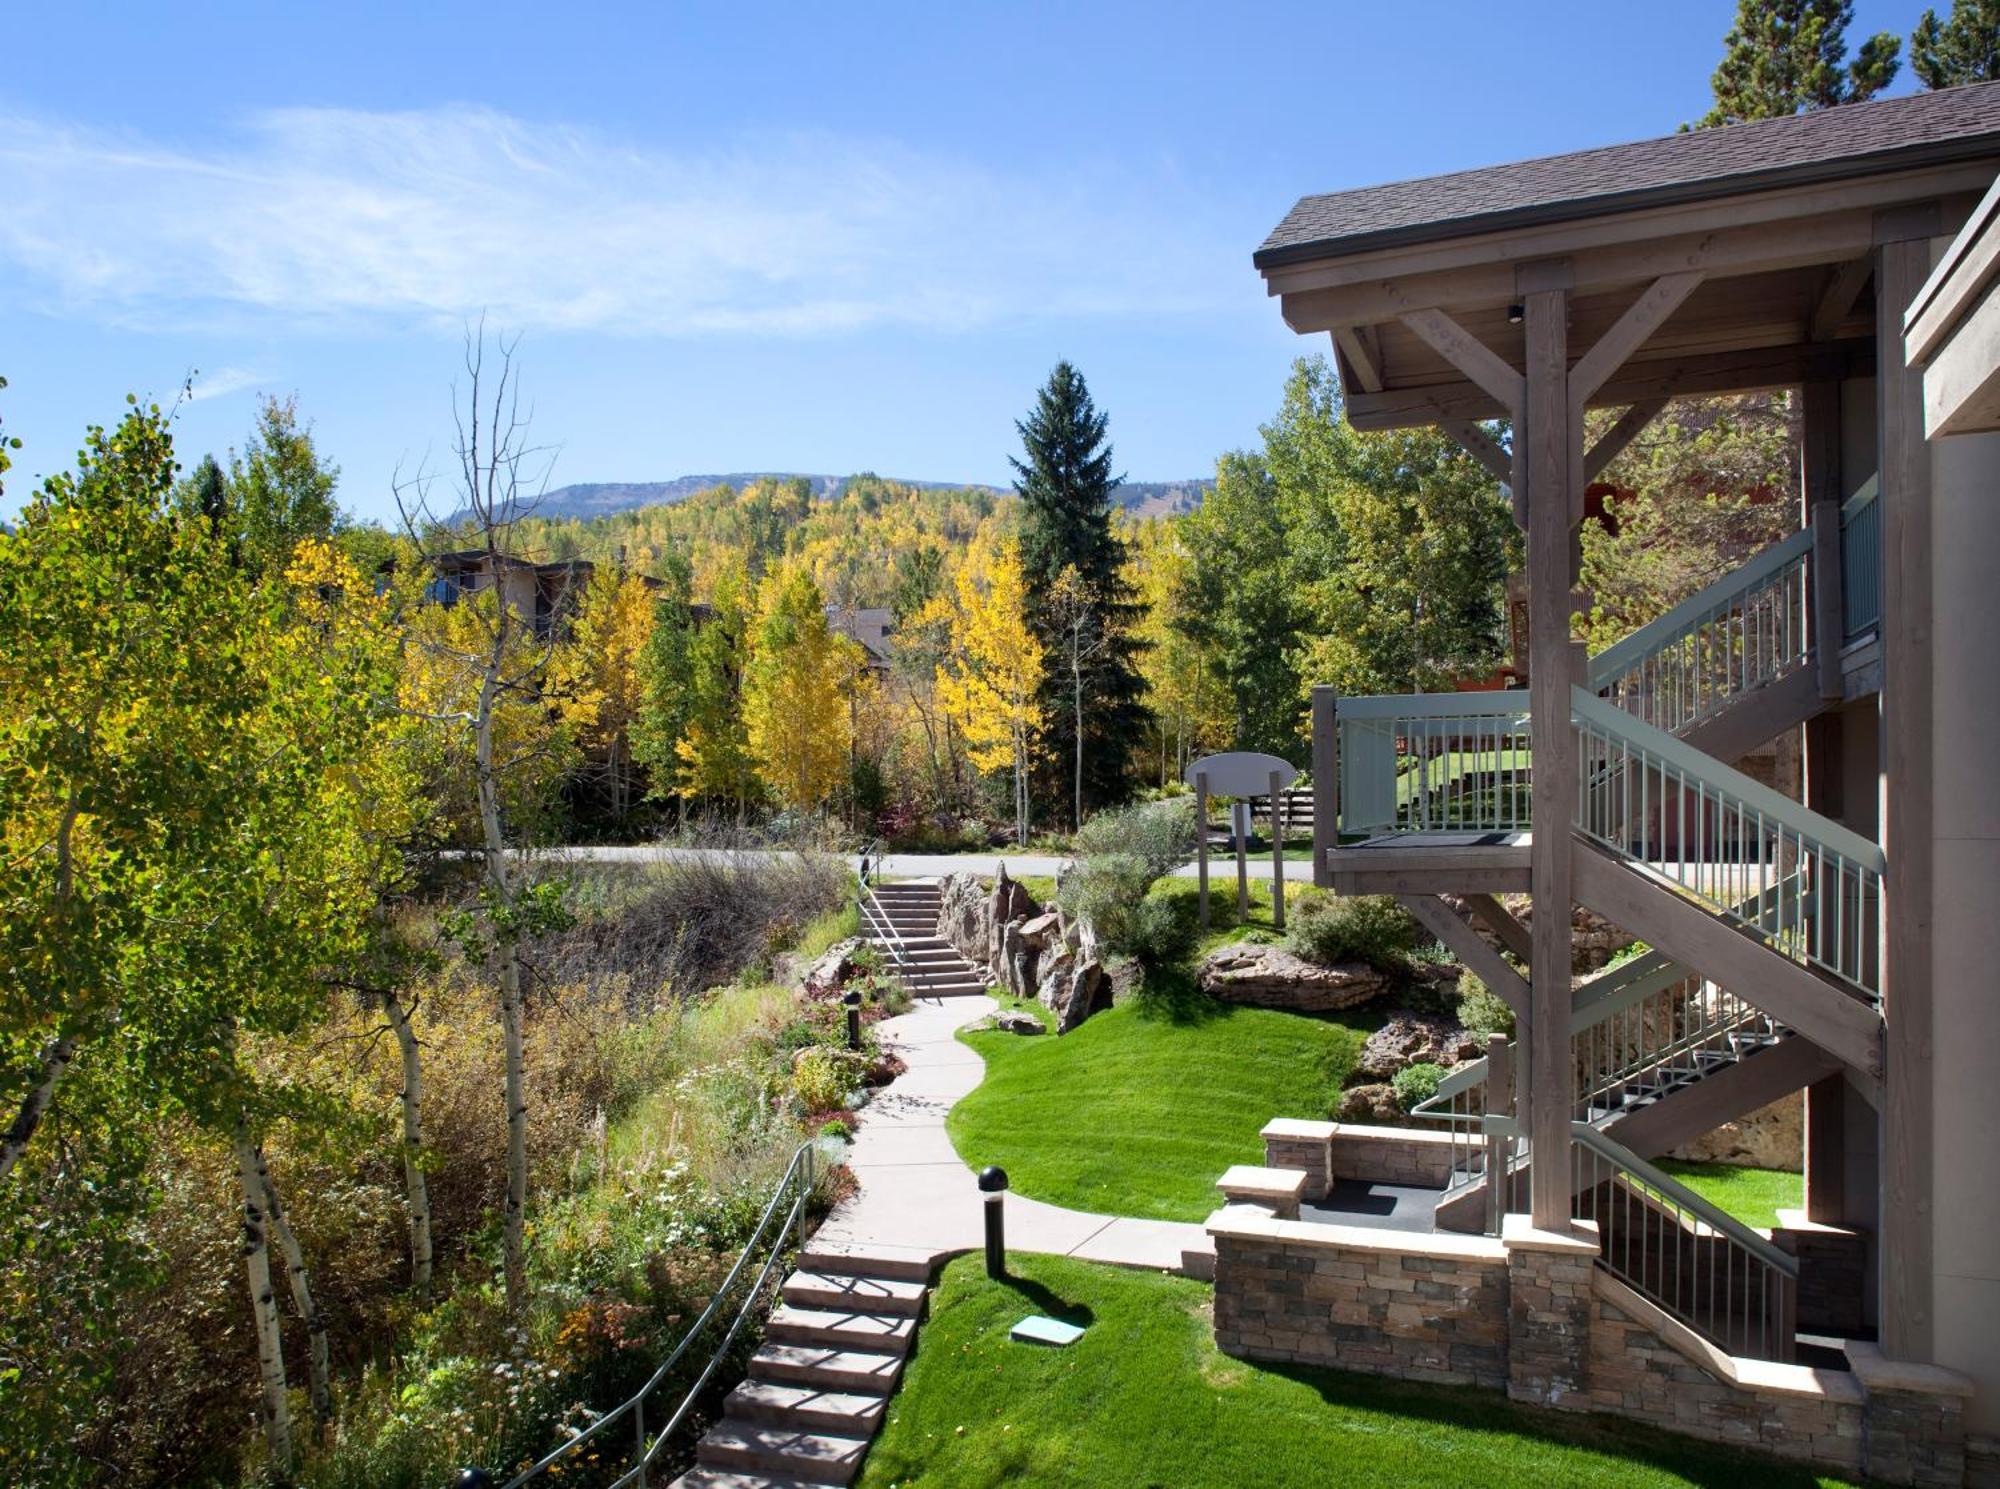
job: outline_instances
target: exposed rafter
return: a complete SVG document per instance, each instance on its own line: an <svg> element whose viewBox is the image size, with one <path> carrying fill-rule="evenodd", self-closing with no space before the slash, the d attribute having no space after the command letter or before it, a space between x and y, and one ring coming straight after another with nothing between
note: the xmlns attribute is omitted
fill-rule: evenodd
<svg viewBox="0 0 2000 1489"><path fill-rule="evenodd" d="M1664 275L1654 281L1570 370L1568 388L1573 411L1579 412L1606 382L1703 281L1706 274L1697 270Z"/></svg>
<svg viewBox="0 0 2000 1489"><path fill-rule="evenodd" d="M1407 311L1399 316L1401 322L1469 380L1498 403L1503 414L1517 418L1525 400L1526 386L1524 376L1446 313L1435 308Z"/></svg>
<svg viewBox="0 0 2000 1489"><path fill-rule="evenodd" d="M1815 342L1830 342L1853 309L1863 288L1873 275L1873 256L1863 255L1835 267L1812 315L1808 338Z"/></svg>
<svg viewBox="0 0 2000 1489"><path fill-rule="evenodd" d="M1383 386L1380 354L1376 335L1372 327L1351 327L1337 329L1332 335L1339 352L1353 372L1361 391L1380 392Z"/></svg>
<svg viewBox="0 0 2000 1489"><path fill-rule="evenodd" d="M1664 408L1669 400L1665 398L1653 398L1633 404L1588 450L1584 459L1584 477L1586 482L1595 481L1603 471Z"/></svg>

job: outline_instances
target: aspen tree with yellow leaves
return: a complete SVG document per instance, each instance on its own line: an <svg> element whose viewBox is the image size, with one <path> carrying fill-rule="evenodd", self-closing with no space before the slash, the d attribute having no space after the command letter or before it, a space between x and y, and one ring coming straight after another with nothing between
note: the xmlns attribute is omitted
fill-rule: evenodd
<svg viewBox="0 0 2000 1489"><path fill-rule="evenodd" d="M631 735L641 709L643 689L640 660L652 635L656 608L652 587L640 576L620 568L598 569L584 592L567 641L554 658L553 690L583 752L584 772L601 783L604 801L613 822L622 828L634 799L635 765Z"/></svg>
<svg viewBox="0 0 2000 1489"><path fill-rule="evenodd" d="M758 609L750 660L744 674L743 711L751 751L764 784L786 805L803 809L817 808L835 793L848 773L852 730L848 699L854 675L859 671L859 647L830 629L820 589L802 567L774 569L759 586Z"/></svg>
<svg viewBox="0 0 2000 1489"><path fill-rule="evenodd" d="M1029 775L1034 747L1046 721L1038 696L1044 677L1045 650L1027 622L1023 572L1018 545L1010 541L997 549L981 544L968 553L956 576L957 606L952 625L952 657L937 669L938 696L947 714L965 739L972 764L984 771L1012 769L1016 841L1026 845L1029 829Z"/></svg>

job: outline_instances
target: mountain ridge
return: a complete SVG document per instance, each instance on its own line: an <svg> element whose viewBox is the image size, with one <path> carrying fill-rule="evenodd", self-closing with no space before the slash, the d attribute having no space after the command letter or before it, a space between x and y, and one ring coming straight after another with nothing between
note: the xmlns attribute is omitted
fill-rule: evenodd
<svg viewBox="0 0 2000 1489"><path fill-rule="evenodd" d="M798 472L742 472L704 475L684 475L661 481L571 483L551 490L531 503L521 503L524 511L545 519L586 521L644 507L676 504L702 491L724 485L740 490L759 481L805 480L816 500L835 500L853 478ZM1167 516L1193 510L1213 486L1212 479L1191 479L1159 482L1125 482L1113 495L1115 506L1141 517ZM883 478L894 484L928 490L980 490L1005 495L1011 491L985 483Z"/></svg>

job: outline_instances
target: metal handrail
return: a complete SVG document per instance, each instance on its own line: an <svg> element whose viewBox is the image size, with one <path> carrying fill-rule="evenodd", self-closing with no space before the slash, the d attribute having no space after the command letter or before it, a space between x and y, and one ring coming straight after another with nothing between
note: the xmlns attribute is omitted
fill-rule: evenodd
<svg viewBox="0 0 2000 1489"><path fill-rule="evenodd" d="M858 907L871 940L878 944L886 944L896 972L906 989L917 997L914 975L915 963L909 955L907 946L886 910L880 903L871 886L864 884L859 895Z"/></svg>
<svg viewBox="0 0 2000 1489"><path fill-rule="evenodd" d="M809 1141L798 1146L741 1253L699 1317L639 1390L503 1485L501 1489L520 1489L629 1415L634 1421L634 1463L609 1489L634 1484L645 1486L651 1465L716 1372L764 1290L774 1268L787 1251L782 1240L797 1230L797 1242L802 1244L805 1207L813 1191L815 1142ZM754 1284L748 1289L722 1341L716 1347L699 1377L682 1397L665 1426L649 1438L645 1424L645 1402L689 1351L691 1344L713 1320L748 1263L787 1192L796 1186L797 1190Z"/></svg>
<svg viewBox="0 0 2000 1489"><path fill-rule="evenodd" d="M1450 693L1366 696L1340 700L1335 714L1338 737L1338 795L1341 831L1486 831L1526 829L1530 824L1526 776L1530 765L1528 695L1516 689Z"/></svg>

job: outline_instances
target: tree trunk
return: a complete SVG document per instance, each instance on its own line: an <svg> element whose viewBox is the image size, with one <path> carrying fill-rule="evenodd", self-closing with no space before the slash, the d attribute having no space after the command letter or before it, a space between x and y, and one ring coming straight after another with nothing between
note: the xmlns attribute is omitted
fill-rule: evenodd
<svg viewBox="0 0 2000 1489"><path fill-rule="evenodd" d="M1079 830L1083 824L1083 786L1084 730L1082 718L1082 676L1080 651L1073 652L1072 666L1073 676L1073 703L1075 743L1073 827Z"/></svg>
<svg viewBox="0 0 2000 1489"><path fill-rule="evenodd" d="M259 1179L257 1158L245 1128L239 1122L234 1142L242 1204L242 1251L257 1342L263 1424L274 1481L289 1482L294 1458L279 1315L270 1272L265 1202Z"/></svg>
<svg viewBox="0 0 2000 1489"><path fill-rule="evenodd" d="M0 1181L4 1181L25 1151L52 1101L56 1087L73 1059L77 1044L76 1036L64 1035L44 1046L41 1057L41 1077L21 1101L16 1117L0 1139Z"/></svg>
<svg viewBox="0 0 2000 1489"><path fill-rule="evenodd" d="M525 1208L527 1200L527 1159L522 987L519 953L514 931L504 930L496 937L505 1055L504 1091L508 1123L507 1185L503 1224L503 1248L507 1309L517 1315L526 1302L525 1253ZM475 750L486 876L499 906L512 910L515 900L513 877L507 861L493 751L492 722L504 650L505 608L481 691L475 726Z"/></svg>
<svg viewBox="0 0 2000 1489"><path fill-rule="evenodd" d="M310 1394L315 1421L321 1428L332 1421L333 1411L330 1383L328 1336L324 1317L317 1307L302 1249L278 1198L261 1145L254 1146L252 1150L269 1227L284 1254L290 1288L296 1308L308 1331Z"/></svg>
<svg viewBox="0 0 2000 1489"><path fill-rule="evenodd" d="M433 1253L427 1179L423 1168L422 1097L422 1074L419 1045L411 1023L410 1012L392 992L384 992L384 1002L401 1051L403 1078L400 1095L403 1121L403 1153L410 1246L412 1284L421 1299L429 1300L433 1274Z"/></svg>

